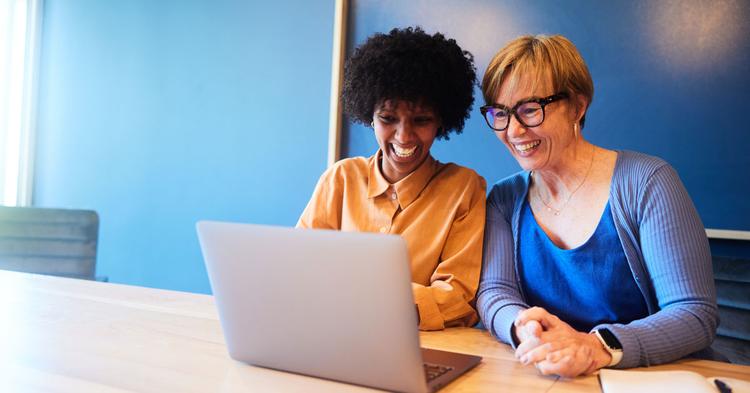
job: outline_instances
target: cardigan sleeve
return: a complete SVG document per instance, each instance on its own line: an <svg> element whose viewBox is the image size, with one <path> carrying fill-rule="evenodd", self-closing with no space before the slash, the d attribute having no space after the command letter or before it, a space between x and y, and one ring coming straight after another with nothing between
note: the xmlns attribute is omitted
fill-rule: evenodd
<svg viewBox="0 0 750 393"><path fill-rule="evenodd" d="M499 185L494 187L488 198L484 243L483 268L477 298L477 307L482 321L492 335L503 342L514 345L511 335L511 327L518 313L529 307L524 301L517 279L514 261L514 244L511 224L512 210L512 202L503 200L500 196L501 190Z"/></svg>
<svg viewBox="0 0 750 393"><path fill-rule="evenodd" d="M638 198L634 216L638 223L636 231L647 276L643 278L651 281L645 286L652 290L658 303L658 310L650 316L624 324L602 324L593 329L608 327L623 345L623 358L616 368L625 368L658 364L669 362L706 348L711 344L715 336L718 323L715 287L713 277L710 250L703 225L687 192L673 168L665 163L656 169L645 182Z"/></svg>

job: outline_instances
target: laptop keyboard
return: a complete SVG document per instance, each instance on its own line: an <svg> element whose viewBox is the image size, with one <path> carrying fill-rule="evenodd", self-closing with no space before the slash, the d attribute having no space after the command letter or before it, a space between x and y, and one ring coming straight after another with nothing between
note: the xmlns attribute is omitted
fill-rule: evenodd
<svg viewBox="0 0 750 393"><path fill-rule="evenodd" d="M439 377L444 374L453 369L453 367L446 366L435 364L427 363L423 363L424 370L427 381L427 383Z"/></svg>

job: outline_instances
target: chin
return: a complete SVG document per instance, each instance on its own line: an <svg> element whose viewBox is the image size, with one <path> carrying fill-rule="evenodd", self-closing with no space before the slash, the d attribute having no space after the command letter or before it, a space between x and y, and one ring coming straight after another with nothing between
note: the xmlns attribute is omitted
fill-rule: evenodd
<svg viewBox="0 0 750 393"><path fill-rule="evenodd" d="M532 155L528 156L523 156L519 153L513 152L512 155L522 169L526 171L536 171L541 169L546 165L548 156L545 151L535 151Z"/></svg>
<svg viewBox="0 0 750 393"><path fill-rule="evenodd" d="M520 167L525 171L533 171L538 170L543 166L538 160L515 156L516 160Z"/></svg>

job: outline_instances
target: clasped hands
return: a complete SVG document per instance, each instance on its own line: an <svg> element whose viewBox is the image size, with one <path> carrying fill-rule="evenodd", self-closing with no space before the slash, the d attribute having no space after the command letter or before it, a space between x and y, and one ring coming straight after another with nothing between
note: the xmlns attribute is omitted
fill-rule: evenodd
<svg viewBox="0 0 750 393"><path fill-rule="evenodd" d="M516 358L525 365L534 364L542 374L547 375L555 374L564 377L572 377L589 374L609 364L611 356L594 334L579 332L553 314L540 307L532 307L519 313L514 322L514 331L519 343L515 352Z"/></svg>

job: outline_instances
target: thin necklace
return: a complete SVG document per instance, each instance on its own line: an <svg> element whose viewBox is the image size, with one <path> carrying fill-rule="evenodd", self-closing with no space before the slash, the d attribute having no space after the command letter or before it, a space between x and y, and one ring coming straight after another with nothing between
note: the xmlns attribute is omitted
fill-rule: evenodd
<svg viewBox="0 0 750 393"><path fill-rule="evenodd" d="M559 209L552 207L551 204L544 200L541 195L539 191L539 186L536 187L536 194L538 199L542 202L549 212L553 212L554 216L559 216L562 211L567 205L570 201L575 193L579 190L586 181L589 174L593 165L594 158L595 154L595 145L592 150L592 155L590 163L588 168L583 179L578 185L569 195L563 204Z"/></svg>

